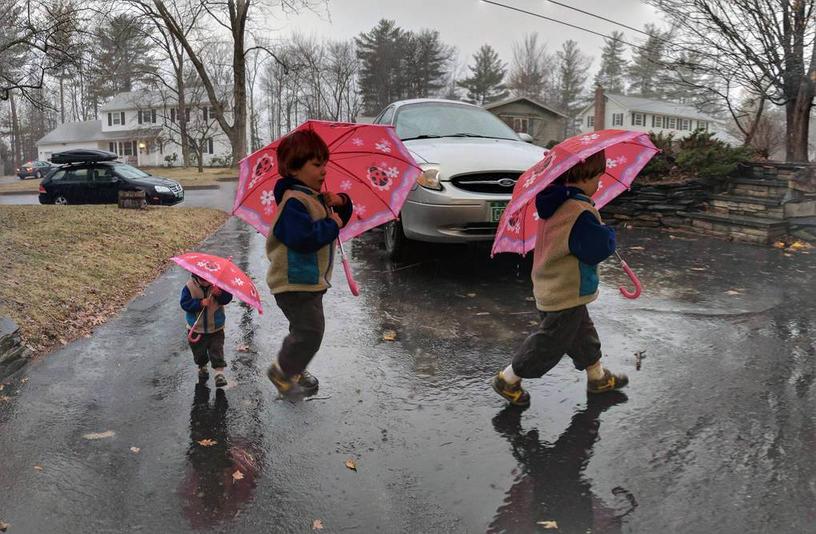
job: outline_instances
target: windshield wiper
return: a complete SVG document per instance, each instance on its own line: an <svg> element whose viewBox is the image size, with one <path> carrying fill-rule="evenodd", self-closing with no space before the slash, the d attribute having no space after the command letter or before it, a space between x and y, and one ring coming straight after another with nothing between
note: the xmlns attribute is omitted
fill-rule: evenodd
<svg viewBox="0 0 816 534"><path fill-rule="evenodd" d="M404 141L419 139L439 138L443 136L436 135L422 134L424 135L420 135L413 137L402 138L401 140Z"/></svg>
<svg viewBox="0 0 816 534"><path fill-rule="evenodd" d="M446 135L443 137L461 137L476 138L499 139L503 139L507 140L508 138L491 136L469 133L457 133L455 134Z"/></svg>

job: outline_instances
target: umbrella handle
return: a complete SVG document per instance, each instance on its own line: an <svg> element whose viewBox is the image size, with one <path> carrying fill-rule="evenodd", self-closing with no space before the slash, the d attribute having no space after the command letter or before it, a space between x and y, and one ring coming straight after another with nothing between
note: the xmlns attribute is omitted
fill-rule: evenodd
<svg viewBox="0 0 816 534"><path fill-rule="evenodd" d="M358 285L354 279L349 262L345 254L342 242L338 239L339 246L342 260L342 263L347 280L349 288L353 296L359 296L359 289Z"/></svg>
<svg viewBox="0 0 816 534"><path fill-rule="evenodd" d="M201 334L194 331L195 326L197 325L202 315L206 310L206 306L204 306L197 316L195 321L188 331L187 338L190 342L194 343L198 342L201 338Z"/></svg>
<svg viewBox="0 0 816 534"><path fill-rule="evenodd" d="M628 299L636 299L641 295L642 289L642 285L638 277L616 250L616 254L621 263L623 269L631 280L635 287L634 291L631 291L620 285L619 290L624 297Z"/></svg>

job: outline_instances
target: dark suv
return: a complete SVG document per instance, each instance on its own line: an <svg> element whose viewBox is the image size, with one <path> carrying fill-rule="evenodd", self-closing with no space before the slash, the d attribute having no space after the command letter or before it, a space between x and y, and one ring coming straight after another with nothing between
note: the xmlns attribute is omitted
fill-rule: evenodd
<svg viewBox="0 0 816 534"><path fill-rule="evenodd" d="M39 190L39 200L41 204L95 204L114 203L118 201L119 191L144 191L146 204L173 205L184 200L184 192L182 186L176 181L152 175L132 166L115 161L117 156L111 152L84 150L57 153L52 156L52 162L64 164L54 170L41 182Z"/></svg>

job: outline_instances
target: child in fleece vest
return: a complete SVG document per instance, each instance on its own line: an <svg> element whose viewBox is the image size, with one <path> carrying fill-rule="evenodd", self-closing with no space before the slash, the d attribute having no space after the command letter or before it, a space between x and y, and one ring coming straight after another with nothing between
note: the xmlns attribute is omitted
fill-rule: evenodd
<svg viewBox="0 0 816 534"><path fill-rule="evenodd" d="M188 329L193 330L195 336L200 336L197 341L188 340L196 364L199 368L198 374L200 380L205 381L209 378L207 363L211 364L215 373L215 387L223 387L228 384L224 374L226 366L224 355L224 328L225 320L224 305L228 304L233 298L232 294L222 290L199 276L192 274L190 278L182 290L180 300L180 306L184 310Z"/></svg>
<svg viewBox="0 0 816 534"><path fill-rule="evenodd" d="M526 408L530 403L530 396L521 386L522 378L539 378L555 366L565 353L571 357L576 368L587 372L587 392L595 394L616 390L628 384L626 375L613 373L602 367L600 341L586 306L598 297L598 281L597 265L615 252L615 231L603 224L591 198L598 188L600 177L605 170L606 155L602 150L572 168L536 196L536 207L539 219L532 274L533 290L541 321L535 331L526 338L508 366L497 374L492 383L494 390L512 405Z"/></svg>
<svg viewBox="0 0 816 534"><path fill-rule="evenodd" d="M267 274L267 283L278 305L290 323L289 333L284 339L276 361L268 369L267 376L282 394L290 393L296 386L308 394L316 392L319 382L305 369L321 346L325 325L322 299L330 284L333 266L335 242L338 238L340 229L346 225L352 214L353 208L351 198L344 193L320 192L324 182L329 152L327 145L315 132L306 130L293 132L281 142L277 151L278 166L282 177L275 185L274 194L278 209L271 223L266 245L266 253L270 263Z"/></svg>

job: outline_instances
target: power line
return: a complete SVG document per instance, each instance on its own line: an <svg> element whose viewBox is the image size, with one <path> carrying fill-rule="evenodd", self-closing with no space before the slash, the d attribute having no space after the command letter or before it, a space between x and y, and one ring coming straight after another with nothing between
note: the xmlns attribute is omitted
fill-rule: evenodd
<svg viewBox="0 0 816 534"><path fill-rule="evenodd" d="M614 24L635 32L651 37L660 37L639 29L613 20L600 15L595 14L563 3L555 0L545 0L551 3L604 21ZM669 42L665 39L660 39L666 42Z"/></svg>

